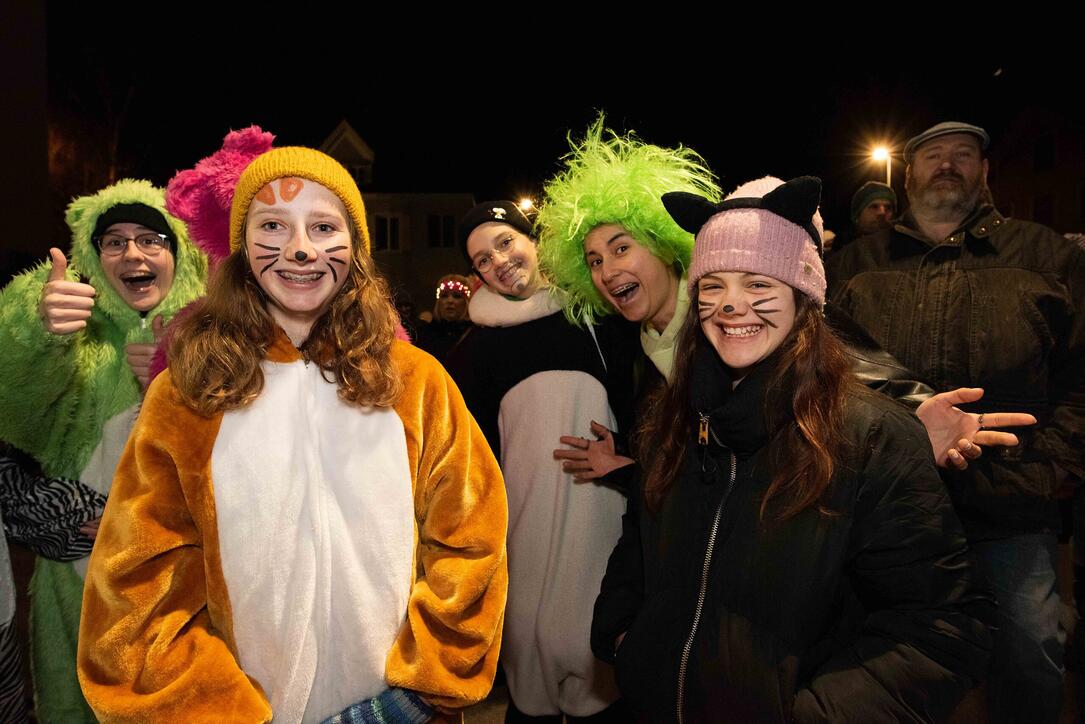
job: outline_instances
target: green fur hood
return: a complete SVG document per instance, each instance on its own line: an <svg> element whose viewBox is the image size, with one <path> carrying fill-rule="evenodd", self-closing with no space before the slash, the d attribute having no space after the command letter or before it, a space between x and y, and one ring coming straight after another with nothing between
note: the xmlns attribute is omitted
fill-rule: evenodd
<svg viewBox="0 0 1085 724"><path fill-rule="evenodd" d="M93 314L104 315L124 331L147 326L155 316L163 315L167 322L182 307L203 294L207 270L207 258L190 242L185 224L168 213L165 203L164 192L147 181L125 179L94 194L75 199L69 206L66 213L66 222L72 231L71 260L75 270L86 277L97 292ZM145 326L139 312L129 307L113 288L105 276L92 236L98 217L116 205L133 203L143 204L161 213L166 220L176 240L174 280L169 292L160 304L147 313Z"/></svg>
<svg viewBox="0 0 1085 724"><path fill-rule="evenodd" d="M103 436L104 425L115 416L140 402L141 388L126 359L126 344L153 342L152 319L161 315L167 323L175 312L203 294L207 264L206 259L189 240L184 224L166 212L163 192L145 181L124 180L95 194L76 199L67 210L67 221L73 232L69 281L85 275L98 293L86 329L58 336L45 330L38 308L51 263L46 262L18 276L0 292L0 400L0 437L35 457L49 475L80 476ZM123 203L142 203L162 213L176 238L174 281L166 297L144 317L126 304L108 281L91 238L99 216L114 205Z"/></svg>

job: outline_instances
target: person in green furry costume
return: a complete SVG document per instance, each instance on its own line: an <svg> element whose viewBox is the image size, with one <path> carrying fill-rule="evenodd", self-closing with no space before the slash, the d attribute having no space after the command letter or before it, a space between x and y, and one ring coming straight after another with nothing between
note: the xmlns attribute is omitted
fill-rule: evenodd
<svg viewBox="0 0 1085 724"><path fill-rule="evenodd" d="M0 438L34 456L46 475L75 478L106 494L140 405L156 331L185 305L202 295L207 271L206 257L190 243L184 224L167 213L163 191L142 180L123 180L96 193L73 200L65 219L72 232L71 265L59 250L51 249L51 260L17 276L0 295ZM47 722L95 721L77 682L75 660L86 558L67 564L38 559L31 585L31 647L38 721Z"/></svg>

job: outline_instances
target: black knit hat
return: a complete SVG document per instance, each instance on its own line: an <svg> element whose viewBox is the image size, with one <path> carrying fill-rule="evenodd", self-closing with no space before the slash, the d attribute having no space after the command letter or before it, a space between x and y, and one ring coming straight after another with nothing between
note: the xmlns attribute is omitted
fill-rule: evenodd
<svg viewBox="0 0 1085 724"><path fill-rule="evenodd" d="M529 236L533 234L532 224L516 204L510 201L498 200L484 202L476 205L464 216L458 227L458 236L460 247L470 267L473 263L467 250L467 240L473 230L484 223L491 222L505 223Z"/></svg>
<svg viewBox="0 0 1085 724"><path fill-rule="evenodd" d="M115 205L104 212L97 218L92 236L96 239L100 236L111 226L118 223L134 223L166 236L173 242L174 235L162 213L151 207L140 203L125 203ZM172 252L172 243L169 247Z"/></svg>

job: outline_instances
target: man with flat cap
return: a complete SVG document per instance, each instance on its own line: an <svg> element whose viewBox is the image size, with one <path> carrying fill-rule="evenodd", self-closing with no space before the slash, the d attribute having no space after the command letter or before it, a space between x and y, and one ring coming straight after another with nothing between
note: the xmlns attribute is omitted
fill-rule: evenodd
<svg viewBox="0 0 1085 724"><path fill-rule="evenodd" d="M942 122L911 139L905 147L907 200L911 206L893 227L854 242L829 259L829 297L869 331L881 345L936 389L983 388L983 398L961 406L972 412L1010 410L1033 413L1040 421L1034 428L1021 431L1019 446L990 451L961 472L948 473L947 485L978 561L992 583L1001 608L988 684L989 717L995 722L1056 722L1061 704L1064 633L1059 629L1055 566L1058 519L1056 492L1085 476L1085 255L1080 248L1045 226L1002 216L992 204L986 182L988 134L981 127L959 122ZM998 415L988 414L985 426L999 427Z"/></svg>

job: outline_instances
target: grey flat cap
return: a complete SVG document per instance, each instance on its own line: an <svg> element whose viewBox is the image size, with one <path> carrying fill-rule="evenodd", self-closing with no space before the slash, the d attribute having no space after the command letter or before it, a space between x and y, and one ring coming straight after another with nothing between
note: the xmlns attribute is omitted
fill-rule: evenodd
<svg viewBox="0 0 1085 724"><path fill-rule="evenodd" d="M911 164L913 159L914 152L919 146L927 141L940 136L958 133L966 133L977 137L981 144L981 149L986 150L990 141L989 135L983 128L959 121L947 121L935 125L910 139L905 145L903 155L906 163Z"/></svg>

